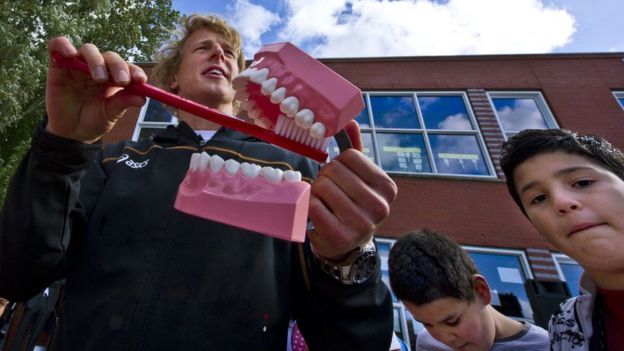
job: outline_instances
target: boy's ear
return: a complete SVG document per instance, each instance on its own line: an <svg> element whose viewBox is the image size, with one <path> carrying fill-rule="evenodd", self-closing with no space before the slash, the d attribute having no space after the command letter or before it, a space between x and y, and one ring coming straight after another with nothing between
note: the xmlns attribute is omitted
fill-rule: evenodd
<svg viewBox="0 0 624 351"><path fill-rule="evenodd" d="M473 274L473 283L475 292L477 296L485 305L489 305L491 301L491 292L489 286L485 277L479 274Z"/></svg>

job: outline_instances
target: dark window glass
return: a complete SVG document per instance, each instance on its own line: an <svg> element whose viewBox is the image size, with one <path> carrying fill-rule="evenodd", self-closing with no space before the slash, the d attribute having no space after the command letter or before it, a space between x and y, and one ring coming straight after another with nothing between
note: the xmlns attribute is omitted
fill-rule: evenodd
<svg viewBox="0 0 624 351"><path fill-rule="evenodd" d="M484 158L475 135L455 135L429 134L429 139L433 155L436 165L438 173L457 174L484 175L489 175L489 171L484 160Z"/></svg>
<svg viewBox="0 0 624 351"><path fill-rule="evenodd" d="M418 120L414 101L412 96L370 96L371 107L376 128L400 128L419 129L420 127Z"/></svg>
<svg viewBox="0 0 624 351"><path fill-rule="evenodd" d="M460 96L418 96L418 101L425 125L427 129L462 130L473 130L463 98Z"/></svg>
<svg viewBox="0 0 624 351"><path fill-rule="evenodd" d="M154 99L150 99L148 107L143 120L146 122L161 122L170 123L172 120L172 113L162 104Z"/></svg>
<svg viewBox="0 0 624 351"><path fill-rule="evenodd" d="M520 258L514 255L496 254L473 252L469 252L477 266L479 271L486 277L492 291L492 300L491 305L502 313L508 316L522 318L532 320L532 310L524 286L526 278L521 265Z"/></svg>
<svg viewBox="0 0 624 351"><path fill-rule="evenodd" d="M423 138L421 134L382 133L378 132L377 137L381 165L384 170L391 171L414 173L432 173Z"/></svg>
<svg viewBox="0 0 624 351"><path fill-rule="evenodd" d="M624 108L624 97L622 97L618 98L619 101L622 107Z"/></svg>

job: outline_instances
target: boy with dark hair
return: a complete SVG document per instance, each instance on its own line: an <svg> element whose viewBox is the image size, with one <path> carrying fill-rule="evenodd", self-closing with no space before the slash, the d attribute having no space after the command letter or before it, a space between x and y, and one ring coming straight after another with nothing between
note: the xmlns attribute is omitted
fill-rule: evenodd
<svg viewBox="0 0 624 351"><path fill-rule="evenodd" d="M406 306L414 318L423 324L427 330L419 333L416 342L417 350L464 350L548 350L548 337L546 331L534 325L516 321L503 315L491 306L491 294L489 286L484 276L480 275L470 256L457 243L442 235L426 229L421 231L410 233L396 241L389 255L390 283L395 294Z"/></svg>
<svg viewBox="0 0 624 351"><path fill-rule="evenodd" d="M624 322L624 264L624 154L601 137L577 134L567 130L554 129L550 130L525 130L511 138L503 146L501 165L507 179L507 186L512 197L540 234L548 240L558 249L578 262L583 268L580 296L572 298L561 304L561 309L550 319L549 330L553 350L622 350L624 346L624 335L621 331Z"/></svg>

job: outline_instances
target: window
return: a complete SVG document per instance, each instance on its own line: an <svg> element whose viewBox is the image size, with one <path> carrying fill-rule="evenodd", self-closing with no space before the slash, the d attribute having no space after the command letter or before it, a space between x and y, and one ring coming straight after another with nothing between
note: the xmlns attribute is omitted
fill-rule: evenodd
<svg viewBox="0 0 624 351"><path fill-rule="evenodd" d="M540 92L488 92L489 99L494 110L501 129L506 139L525 129L546 129L558 127L549 109Z"/></svg>
<svg viewBox="0 0 624 351"><path fill-rule="evenodd" d="M382 279L390 291L391 293L393 303L394 323L394 331L398 337L399 337L409 345L409 340L414 334L413 330L408 329L408 324L411 324L411 316L400 301L395 296L390 286L389 276L388 259L390 250L395 241L395 240L376 238L377 250L381 263L381 267ZM406 315L410 315L408 319Z"/></svg>
<svg viewBox="0 0 624 351"><path fill-rule="evenodd" d="M560 274L561 280L566 282L571 296L578 296L580 292L580 277L583 272L583 268L574 260L564 254L553 254L554 260Z"/></svg>
<svg viewBox="0 0 624 351"><path fill-rule="evenodd" d="M492 298L491 305L500 312L515 319L524 320L531 322L533 321L533 312L524 285L525 281L532 278L528 263L525 254L521 251L498 249L488 249L473 247L464 247L469 253L477 266L479 271L485 276L490 286L492 293Z"/></svg>
<svg viewBox="0 0 624 351"><path fill-rule="evenodd" d="M132 140L136 141L152 137L161 130L172 124L177 124L177 119L164 105L157 101L147 98L145 103L141 109L136 127L133 135Z"/></svg>
<svg viewBox="0 0 624 351"><path fill-rule="evenodd" d="M617 91L613 93L616 99L619 103L622 108L624 109L624 91Z"/></svg>
<svg viewBox="0 0 624 351"><path fill-rule="evenodd" d="M453 175L480 177L492 177L493 168L485 150L484 144L466 96L463 92L370 92L363 95L367 107L356 118L361 128L366 155L388 173ZM334 144L330 144L330 157L337 155Z"/></svg>

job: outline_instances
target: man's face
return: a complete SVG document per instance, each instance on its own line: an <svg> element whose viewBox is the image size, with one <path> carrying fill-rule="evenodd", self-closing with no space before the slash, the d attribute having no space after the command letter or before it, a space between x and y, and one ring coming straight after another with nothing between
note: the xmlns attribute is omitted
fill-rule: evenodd
<svg viewBox="0 0 624 351"><path fill-rule="evenodd" d="M536 155L521 163L513 172L516 188L529 219L540 233L560 250L577 261L587 270L610 271L621 271L624 267L624 184L622 180L597 162L589 158L564 152L554 152Z"/></svg>
<svg viewBox="0 0 624 351"><path fill-rule="evenodd" d="M231 85L232 79L238 74L237 57L233 49L222 36L208 29L203 28L195 31L188 37L182 52L182 59L177 73L171 86L178 95L215 108L232 103L234 95L234 91Z"/></svg>
<svg viewBox="0 0 624 351"><path fill-rule="evenodd" d="M454 298L442 298L423 305L418 306L405 301L406 306L414 318L423 324L427 330L434 338L455 350L470 351L485 351L490 349L493 344L495 336L495 329L493 320L489 318L486 309L487 305L482 302L481 298L477 297L473 303Z"/></svg>

